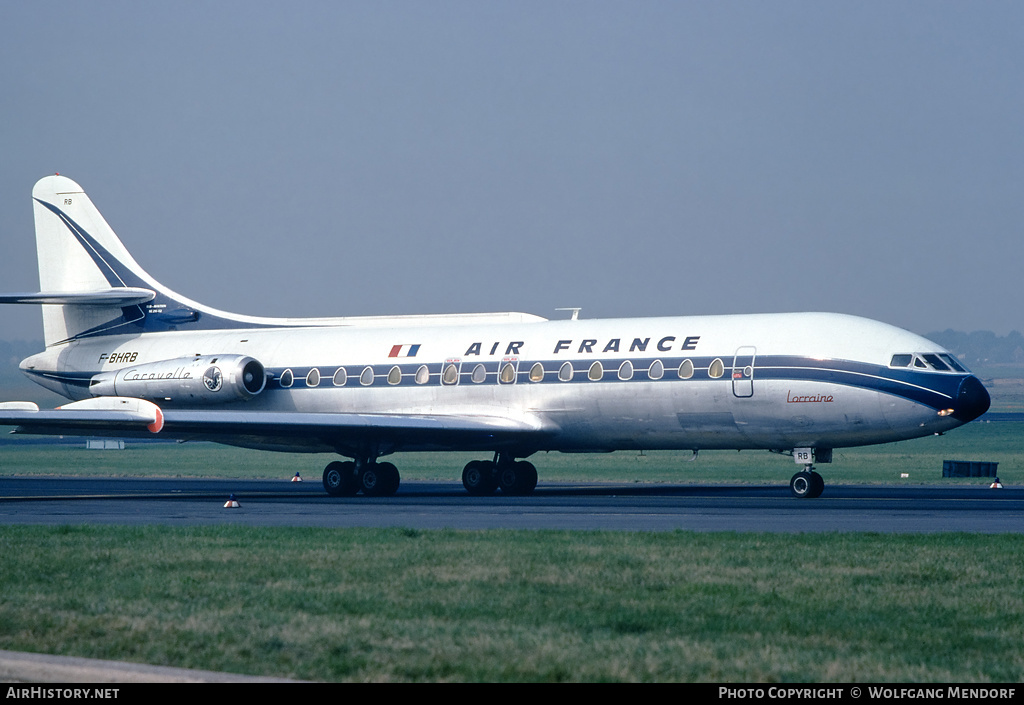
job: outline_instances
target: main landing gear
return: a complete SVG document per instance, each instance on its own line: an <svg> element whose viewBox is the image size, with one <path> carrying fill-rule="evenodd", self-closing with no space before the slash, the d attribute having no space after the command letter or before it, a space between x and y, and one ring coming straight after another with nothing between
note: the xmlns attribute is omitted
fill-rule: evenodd
<svg viewBox="0 0 1024 705"><path fill-rule="evenodd" d="M395 494L400 484L400 476L396 466L388 462L378 462L374 459L360 460L354 461L335 461L328 464L323 473L323 486L328 495L335 497L351 497L361 492L366 496L389 496ZM504 495L521 496L532 494L539 478L534 464L506 455L496 453L493 461L472 461L465 466L462 476L463 485L470 494L479 496L494 494L499 488Z"/></svg>
<svg viewBox="0 0 1024 705"><path fill-rule="evenodd" d="M522 496L531 494L535 488L538 480L536 468L531 463L522 460L518 461L508 455L496 454L493 461L471 461L464 468L462 478L464 487L471 495L480 496L493 494L499 488L503 494Z"/></svg>
<svg viewBox="0 0 1024 705"><path fill-rule="evenodd" d="M390 496L396 492L400 483L400 476L397 467L391 463L369 460L360 462L346 461L334 461L325 468L323 475L323 486L329 495L335 497L355 496L360 491L366 496Z"/></svg>

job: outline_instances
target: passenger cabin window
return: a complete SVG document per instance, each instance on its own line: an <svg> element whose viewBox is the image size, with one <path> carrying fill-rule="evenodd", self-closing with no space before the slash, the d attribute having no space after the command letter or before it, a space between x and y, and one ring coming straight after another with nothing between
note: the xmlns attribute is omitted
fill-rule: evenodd
<svg viewBox="0 0 1024 705"><path fill-rule="evenodd" d="M459 372L457 367L454 363L449 363L444 370L442 378L443 384L448 385L455 385L458 381Z"/></svg>
<svg viewBox="0 0 1024 705"><path fill-rule="evenodd" d="M694 366L691 360L687 359L681 363L678 372L679 379L690 379L694 373Z"/></svg>
<svg viewBox="0 0 1024 705"><path fill-rule="evenodd" d="M415 383L419 385L427 384L429 380L429 368L425 365L421 365L417 370L415 377Z"/></svg>
<svg viewBox="0 0 1024 705"><path fill-rule="evenodd" d="M389 385L396 385L400 384L402 376L401 369L397 366L395 366L390 369L387 379Z"/></svg>
<svg viewBox="0 0 1024 705"><path fill-rule="evenodd" d="M345 367L339 367L333 376L333 382L334 386L340 387L345 385L347 381L347 373Z"/></svg>
<svg viewBox="0 0 1024 705"><path fill-rule="evenodd" d="M724 374L724 362L720 359L716 358L710 365L708 373L710 378L721 378Z"/></svg>
<svg viewBox="0 0 1024 705"><path fill-rule="evenodd" d="M481 383L485 381L486 377L486 369L483 364L477 364L474 368L471 374L471 379L473 383Z"/></svg>
<svg viewBox="0 0 1024 705"><path fill-rule="evenodd" d="M294 379L291 369L286 369L282 374L280 380L280 386L283 388L289 388L292 386Z"/></svg>
<svg viewBox="0 0 1024 705"><path fill-rule="evenodd" d="M558 373L558 377L562 382L571 381L573 375L573 367L571 362L565 362L560 368Z"/></svg>
<svg viewBox="0 0 1024 705"><path fill-rule="evenodd" d="M516 370L514 364L509 362L507 362L502 365L499 378L500 383L505 384L510 384L516 381Z"/></svg>
<svg viewBox="0 0 1024 705"><path fill-rule="evenodd" d="M313 368L308 372L306 379L306 383L307 387L317 387L320 382L320 374L318 368Z"/></svg>
<svg viewBox="0 0 1024 705"><path fill-rule="evenodd" d="M541 362L537 362L532 366L529 374L529 378L531 382L539 382L543 380L544 376L544 368Z"/></svg>
<svg viewBox="0 0 1024 705"><path fill-rule="evenodd" d="M600 381L603 377L604 373L602 364L598 361L595 361L591 366L588 373L588 376L591 381Z"/></svg>
<svg viewBox="0 0 1024 705"><path fill-rule="evenodd" d="M633 377L634 369L631 361L627 360L620 365L618 372L618 379L625 381L629 380Z"/></svg>
<svg viewBox="0 0 1024 705"><path fill-rule="evenodd" d="M373 384L374 378L374 373L372 367L366 366L360 375L360 384L364 386L369 386Z"/></svg>

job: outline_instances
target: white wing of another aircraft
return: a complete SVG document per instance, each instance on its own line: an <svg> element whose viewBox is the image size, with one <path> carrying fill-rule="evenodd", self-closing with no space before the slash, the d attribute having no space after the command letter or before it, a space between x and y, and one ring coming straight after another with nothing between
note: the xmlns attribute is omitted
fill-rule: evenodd
<svg viewBox="0 0 1024 705"><path fill-rule="evenodd" d="M470 450L489 454L463 468L463 484L473 494L533 492L538 472L526 458L539 451L588 452L655 449L760 449L787 453L801 467L789 483L796 497L818 497L825 486L813 463L830 463L833 448L881 443L941 433L981 416L990 405L986 389L954 356L928 340L874 320L824 313L684 317L551 321L525 313L287 319L242 316L208 308L160 285L136 263L79 185L62 175L41 179L33 189L40 292L0 295L0 302L41 306L46 350L23 361L20 368L33 380L73 401L55 410L41 410L25 402L0 403L0 421L23 433L169 437L206 440L268 450L336 453L350 459L331 462L324 471L324 488L331 495L394 494L400 482L396 466L378 459L392 453L431 450Z"/></svg>

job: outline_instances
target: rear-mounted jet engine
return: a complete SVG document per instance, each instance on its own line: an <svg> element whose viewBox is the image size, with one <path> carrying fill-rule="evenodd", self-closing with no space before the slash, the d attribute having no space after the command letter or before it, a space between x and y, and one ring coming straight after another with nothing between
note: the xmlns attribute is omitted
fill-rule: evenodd
<svg viewBox="0 0 1024 705"><path fill-rule="evenodd" d="M92 377L89 390L93 397L113 396L139 398L157 402L222 403L250 399L262 392L266 384L266 375L263 365L251 357L239 355L204 355L133 365L114 371L103 372Z"/></svg>

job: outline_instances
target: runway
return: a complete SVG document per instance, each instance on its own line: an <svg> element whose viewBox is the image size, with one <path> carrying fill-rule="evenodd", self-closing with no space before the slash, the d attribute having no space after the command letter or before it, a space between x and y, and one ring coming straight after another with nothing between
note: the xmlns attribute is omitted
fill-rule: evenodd
<svg viewBox="0 0 1024 705"><path fill-rule="evenodd" d="M70 525L74 524L295 526L300 527L404 527L420 529L531 529L643 531L683 530L792 533L803 532L848 532L919 533L953 531L988 533L1024 533L1024 488L988 489L987 485L935 487L890 487L830 484L819 500L799 500L790 496L788 486L700 486L661 484L541 484L531 497L470 497L457 482L404 482L396 495L388 498L328 498L318 482L291 483L286 480L219 480L116 478L32 478L0 477L0 524ZM240 507L223 507L232 494Z"/></svg>

